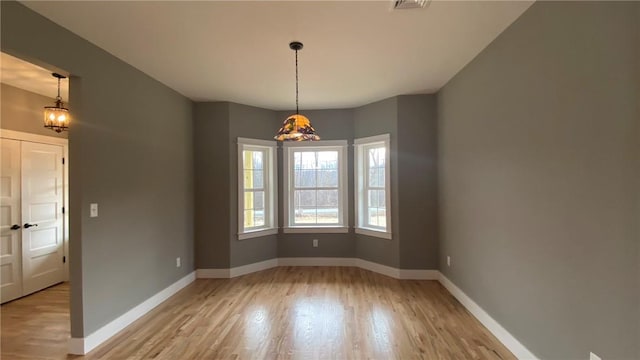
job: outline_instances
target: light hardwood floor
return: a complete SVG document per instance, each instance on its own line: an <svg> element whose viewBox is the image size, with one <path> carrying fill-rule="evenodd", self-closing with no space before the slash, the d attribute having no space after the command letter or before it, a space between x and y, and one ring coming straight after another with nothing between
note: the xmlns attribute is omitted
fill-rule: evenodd
<svg viewBox="0 0 640 360"><path fill-rule="evenodd" d="M67 356L72 359L343 359L513 359L513 355L499 342L436 281L419 281L397 280L357 268L307 267L280 267L232 279L197 280L148 314L84 357ZM67 285L61 285L34 295L2 306L2 359L65 359L68 335Z"/></svg>

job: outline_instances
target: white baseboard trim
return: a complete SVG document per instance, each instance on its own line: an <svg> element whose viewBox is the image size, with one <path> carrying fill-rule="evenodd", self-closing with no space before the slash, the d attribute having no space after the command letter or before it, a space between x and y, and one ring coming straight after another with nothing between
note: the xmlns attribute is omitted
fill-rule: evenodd
<svg viewBox="0 0 640 360"><path fill-rule="evenodd" d="M524 360L537 360L537 357L532 353L505 329L474 301L452 282L443 274L439 273L438 279L443 286L476 318L508 349L519 359Z"/></svg>
<svg viewBox="0 0 640 360"><path fill-rule="evenodd" d="M440 272L437 270L431 270L409 269L399 269L399 279L408 280L439 280Z"/></svg>
<svg viewBox="0 0 640 360"><path fill-rule="evenodd" d="M154 295L133 308L88 336L83 338L71 338L69 342L69 353L77 355L85 355L98 346L150 311L196 279L196 273L192 272Z"/></svg>
<svg viewBox="0 0 640 360"><path fill-rule="evenodd" d="M355 259L356 265L357 267L394 278L400 279L400 269L376 263L361 259Z"/></svg>
<svg viewBox="0 0 640 360"><path fill-rule="evenodd" d="M213 278L213 279L220 278L230 278L230 269L214 269L206 268L204 269L197 269L196 272L196 278L200 279Z"/></svg>
<svg viewBox="0 0 640 360"><path fill-rule="evenodd" d="M273 268L278 266L278 259L271 259L255 263L246 265L232 268L230 270L230 276L231 278L248 274L255 272Z"/></svg>
<svg viewBox="0 0 640 360"><path fill-rule="evenodd" d="M246 265L227 269L196 269L196 278L231 278L280 266L317 266L340 267L357 267L391 277L396 279L417 280L439 280L439 271L435 270L411 269L399 269L357 258L327 257L286 257L266 260L261 262Z"/></svg>
<svg viewBox="0 0 640 360"><path fill-rule="evenodd" d="M340 258L318 257L289 257L285 258L278 258L278 266L323 266L346 267L351 267L355 266L355 258Z"/></svg>

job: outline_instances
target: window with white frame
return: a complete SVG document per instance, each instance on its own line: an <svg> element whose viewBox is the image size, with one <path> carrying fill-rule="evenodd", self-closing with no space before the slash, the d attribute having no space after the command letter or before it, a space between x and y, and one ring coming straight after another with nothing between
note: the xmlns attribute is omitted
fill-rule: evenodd
<svg viewBox="0 0 640 360"><path fill-rule="evenodd" d="M356 209L356 233L391 239L390 185L390 172L389 168L390 162L390 138L388 134L354 140L355 152L356 195L355 199Z"/></svg>
<svg viewBox="0 0 640 360"><path fill-rule="evenodd" d="M276 191L277 185L275 176L276 162L276 143L272 141L238 138L238 236L239 240L277 233L277 202Z"/></svg>
<svg viewBox="0 0 640 360"><path fill-rule="evenodd" d="M284 232L348 232L347 210L347 141L292 142L285 142L283 156L284 162L283 193L285 221Z"/></svg>

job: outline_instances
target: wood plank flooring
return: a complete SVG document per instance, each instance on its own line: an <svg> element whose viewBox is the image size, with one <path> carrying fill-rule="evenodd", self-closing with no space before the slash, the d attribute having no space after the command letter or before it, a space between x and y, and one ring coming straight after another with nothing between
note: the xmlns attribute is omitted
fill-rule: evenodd
<svg viewBox="0 0 640 360"><path fill-rule="evenodd" d="M280 267L232 279L199 279L187 287L113 338L84 357L67 356L68 310L61 303L68 300L65 285L35 295L55 299L47 306L28 297L2 306L2 359L104 359L396 359L514 359L513 355L499 342L436 281L418 281L398 280L357 268L337 267Z"/></svg>
<svg viewBox="0 0 640 360"><path fill-rule="evenodd" d="M31 360L46 359L66 359L68 339L70 335L69 310L69 283L62 283L26 297L1 305L0 310L1 333L0 350L0 356L2 360L8 359L15 360L27 359Z"/></svg>

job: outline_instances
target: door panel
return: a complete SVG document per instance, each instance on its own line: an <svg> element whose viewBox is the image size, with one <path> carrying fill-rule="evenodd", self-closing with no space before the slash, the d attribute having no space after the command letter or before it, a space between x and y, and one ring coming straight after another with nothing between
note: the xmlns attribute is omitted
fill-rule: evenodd
<svg viewBox="0 0 640 360"><path fill-rule="evenodd" d="M1 302L9 301L22 296L22 277L21 262L22 258L21 241L21 229L11 230L12 225L21 225L20 197L21 147L20 141L7 139L0 139L0 257L0 282Z"/></svg>
<svg viewBox="0 0 640 360"><path fill-rule="evenodd" d="M27 142L22 142L22 215L23 225L28 223L33 226L27 228L23 226L22 233L22 246L23 296L60 282L64 281L63 246L63 217L62 213L63 197L63 173L62 162L63 150L61 146Z"/></svg>

